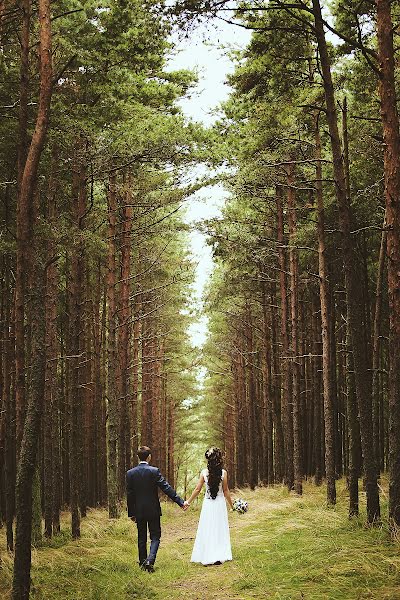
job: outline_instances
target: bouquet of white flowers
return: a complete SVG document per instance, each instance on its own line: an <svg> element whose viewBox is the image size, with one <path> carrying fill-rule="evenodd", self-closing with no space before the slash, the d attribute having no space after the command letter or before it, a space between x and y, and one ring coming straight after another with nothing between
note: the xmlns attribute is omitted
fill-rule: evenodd
<svg viewBox="0 0 400 600"><path fill-rule="evenodd" d="M239 514L243 514L247 512L248 510L248 502L240 498L236 499L233 503L233 510L239 513Z"/></svg>

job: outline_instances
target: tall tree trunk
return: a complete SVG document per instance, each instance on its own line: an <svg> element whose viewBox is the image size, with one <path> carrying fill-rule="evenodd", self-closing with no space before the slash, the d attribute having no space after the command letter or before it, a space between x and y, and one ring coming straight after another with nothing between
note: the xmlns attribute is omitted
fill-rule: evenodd
<svg viewBox="0 0 400 600"><path fill-rule="evenodd" d="M102 275L101 260L98 261L96 272L96 278L94 294L93 321L93 339L94 361L93 369L94 375L94 392L95 446L95 465L96 470L95 479L95 493L96 503L103 501L102 486L103 475L101 468L102 461L107 461L103 451L103 442L105 435L105 429L103 421L103 405L104 391L102 383L102 374L101 317L102 291Z"/></svg>
<svg viewBox="0 0 400 600"><path fill-rule="evenodd" d="M56 454L56 445L59 437L55 435L56 422L55 413L56 398L58 394L57 385L57 295L58 287L57 266L55 260L55 244L51 238L47 243L47 256L50 263L47 272L45 300L46 342L47 354L45 380L43 448L44 458L44 500L45 536L51 538L53 533L54 481L54 463L53 459ZM52 166L48 191L47 210L47 219L50 226L54 226L56 218L56 198L57 188L55 174L57 151L53 147L52 156ZM54 235L50 231L50 236Z"/></svg>
<svg viewBox="0 0 400 600"><path fill-rule="evenodd" d="M33 198L34 190L22 193L22 188L28 148L28 109L29 87L29 54L31 5L30 0L22 0L21 6L23 15L21 35L20 95L19 102L19 132L17 189L18 193L17 206L17 254L15 300L15 338L16 398L16 440L17 454L19 452L23 431L26 405L25 372L25 306L27 267L27 258L30 251L32 236L33 214Z"/></svg>
<svg viewBox="0 0 400 600"><path fill-rule="evenodd" d="M44 270L38 263L39 257L37 253L34 264L34 286L32 292L31 308L33 316L32 379L32 391L24 427L16 487L16 535L13 584L12 596L14 600L28 600L30 591L32 504L32 492L33 476L35 469L43 406L45 365L44 312L43 294L44 290ZM39 164L48 128L52 90L52 42L50 4L50 0L39 0L38 7L39 28L40 80L39 102L35 128L27 157L21 182L19 201L21 206L32 206L37 179ZM40 248L35 247L38 254Z"/></svg>
<svg viewBox="0 0 400 600"><path fill-rule="evenodd" d="M57 278L56 265L53 263L49 268L47 274L45 307L46 311L46 338L47 356L45 382L45 395L44 402L45 406L44 415L44 493L45 537L52 537L54 493L53 484L53 475L54 469L53 458L55 449L53 445L55 438L53 430L55 426L55 400L57 393L57 333L56 329L57 309ZM51 249L52 249L50 244L48 254L50 259Z"/></svg>
<svg viewBox="0 0 400 600"><path fill-rule="evenodd" d="M140 313L140 296L135 295L134 312L133 338L132 345L132 368L131 417L131 451L132 461L134 460L139 444L138 421L139 386L139 346L141 331L141 321L139 317Z"/></svg>
<svg viewBox="0 0 400 600"><path fill-rule="evenodd" d="M355 395L354 372L354 365L349 326L347 323L346 338L346 347L347 394L347 409L349 433L349 469L348 478L349 500L349 517L358 516L359 512L359 498L358 479L360 475L360 450L359 445L360 431L357 410L357 400Z"/></svg>
<svg viewBox="0 0 400 600"><path fill-rule="evenodd" d="M274 437L273 432L275 423L275 429L277 429L276 425L277 417L274 413L273 404L273 394L271 382L271 369L272 371L271 358L270 323L268 316L266 300L267 300L266 287L264 283L263 288L263 301L262 305L263 313L263 356L262 363L263 385L263 414L264 434L267 463L267 483L274 483Z"/></svg>
<svg viewBox="0 0 400 600"><path fill-rule="evenodd" d="M245 362L243 352L244 348L243 339L243 333L241 332L238 344L239 355L237 362L237 407L237 424L238 428L237 433L238 444L237 467L237 479L239 486L249 482L248 473L248 460L249 450L247 434L248 429L247 424L248 422L247 407L245 369Z"/></svg>
<svg viewBox="0 0 400 600"><path fill-rule="evenodd" d="M15 301L13 308L10 303L7 307L7 317L6 321L4 346L6 351L4 357L4 389L3 393L5 401L5 422L4 427L5 431L4 444L5 466L4 472L5 494L6 530L6 540L7 550L14 551L14 538L13 525L15 510L15 489L16 467L16 418L14 398L12 396L12 366L15 356L14 332L13 328L15 309ZM10 289L10 277L11 271L7 260L5 271L5 285L6 289ZM7 301L11 303L13 295Z"/></svg>
<svg viewBox="0 0 400 600"><path fill-rule="evenodd" d="M153 439L152 407L154 376L153 372L154 366L154 314L149 315L145 313L153 313L152 307L153 303L149 293L143 294L142 311L144 315L142 319L142 366L141 370L142 376L142 405L141 428L141 444L152 447Z"/></svg>
<svg viewBox="0 0 400 600"><path fill-rule="evenodd" d="M122 216L121 233L121 263L120 306L119 317L120 321L118 342L120 361L120 439L119 465L121 491L125 490L125 475L131 463L131 444L130 440L132 427L131 420L132 414L130 409L131 405L131 308L130 292L131 288L130 282L131 268L131 240L133 211L132 213L131 184L129 175L124 181L124 188L121 195L122 206L121 211Z"/></svg>
<svg viewBox="0 0 400 600"><path fill-rule="evenodd" d="M45 321L43 297L44 291L44 270L36 265L35 272L35 285L31 291L30 306L33 312L32 361L32 387L23 434L17 478L16 491L16 532L13 585L12 596L13 600L28 600L30 591L31 548L32 526L32 499L33 480L36 470L36 463L43 406L45 365L46 359L45 348Z"/></svg>
<svg viewBox="0 0 400 600"><path fill-rule="evenodd" d="M255 356L253 342L253 332L252 317L250 305L248 304L246 312L246 322L247 362L247 373L248 405L249 414L248 427L250 473L250 477L249 481L251 489L254 489L258 483L258 450L259 446L258 433L257 401L255 380L254 367Z"/></svg>
<svg viewBox="0 0 400 600"><path fill-rule="evenodd" d="M389 520L396 526L400 526L400 144L399 119L397 107L393 35L394 29L391 13L391 0L376 0L377 16L377 30L379 61L379 89L384 142L384 165L386 212L388 271L389 319L390 326L389 341L389 360L390 364L389 381Z"/></svg>
<svg viewBox="0 0 400 600"><path fill-rule="evenodd" d="M358 280L358 268L353 237L351 231L351 213L350 200L346 188L346 179L338 126L338 121L330 61L319 0L311 0L315 19L315 30L318 46L323 79L328 123L333 159L333 165L336 195L338 204L342 244L343 261L348 307L349 322L352 341L356 393L360 417L361 439L364 462L365 478L367 497L367 513L368 521L372 523L380 519L380 508L376 466L372 443L372 432L371 382L363 334L362 301L362 295Z"/></svg>
<svg viewBox="0 0 400 600"><path fill-rule="evenodd" d="M314 294L312 300L313 315L312 319L313 341L312 349L315 356L313 363L313 377L314 387L313 399L314 403L313 412L314 420L313 451L314 477L315 485L320 486L322 483L322 475L323 469L322 465L323 457L323 445L322 441L323 435L323 415L321 393L321 376L322 370L321 345L321 333L322 329L318 315L318 304L320 306L320 298Z"/></svg>
<svg viewBox="0 0 400 600"><path fill-rule="evenodd" d="M282 191L279 185L276 190L277 220L277 236L279 263L280 295L281 305L281 327L282 353L284 357L283 364L283 379L282 400L283 426L285 450L285 459L286 471L285 482L289 490L293 489L294 485L293 446L293 430L292 401L292 384L291 365L288 358L289 354L288 309L288 305L286 281L286 265L284 228L282 198Z"/></svg>
<svg viewBox="0 0 400 600"><path fill-rule="evenodd" d="M386 254L387 237L386 220L386 216L383 225L379 255L378 260L378 269L376 285L374 318L372 348L372 368L373 372L372 385L372 400L373 422L373 438L374 450L377 462L378 476L380 471L381 458L380 421L380 398L381 390L380 373L381 341L382 296Z"/></svg>
<svg viewBox="0 0 400 600"><path fill-rule="evenodd" d="M281 380L279 364L279 354L277 346L277 324L278 320L277 313L275 289L275 284L272 285L271 292L271 337L272 359L273 398L274 430L274 459L275 481L280 482L284 481L285 465L284 440L282 421L281 396Z"/></svg>
<svg viewBox="0 0 400 600"><path fill-rule="evenodd" d="M81 482L83 477L82 444L84 433L83 415L84 411L84 400L83 371L82 364L85 353L83 312L84 242L81 232L85 209L84 172L81 153L82 145L80 141L77 145L77 154L73 176L72 195L72 217L75 227L76 242L71 254L68 296L69 330L68 335L69 357L68 361L69 371L68 391L69 427L69 471L70 493L71 526L72 536L75 540L80 537L80 524L82 503Z"/></svg>
<svg viewBox="0 0 400 600"><path fill-rule="evenodd" d="M319 284L320 294L321 318L322 353L322 373L324 404L325 434L325 465L327 484L327 501L328 505L336 504L335 465L335 446L334 411L331 387L331 349L328 304L329 293L327 275L325 238L324 207L322 184L321 144L319 128L319 114L316 118L315 132L316 164L316 188L318 219L317 229L318 241Z"/></svg>
<svg viewBox="0 0 400 600"><path fill-rule="evenodd" d="M290 275L290 302L291 336L292 372L293 434L294 483L296 493L302 495L303 464L302 466L301 413L300 382L300 368L298 322L299 318L298 301L298 252L295 246L296 242L296 215L294 181L294 167L291 163L287 169L287 184L289 239L290 240L289 253Z"/></svg>
<svg viewBox="0 0 400 600"><path fill-rule="evenodd" d="M168 439L168 467L167 471L168 475L168 480L173 487L175 484L175 449L174 445L175 439L175 408L174 401L172 395L168 398Z"/></svg>
<svg viewBox="0 0 400 600"><path fill-rule="evenodd" d="M118 401L116 383L116 301L115 297L116 279L116 213L117 209L116 196L116 176L112 175L110 179L108 193L108 262L107 285L108 313L108 361L107 374L108 418L107 422L108 428L108 479L108 508L110 518L118 518L119 514L118 499L118 432L119 426Z"/></svg>

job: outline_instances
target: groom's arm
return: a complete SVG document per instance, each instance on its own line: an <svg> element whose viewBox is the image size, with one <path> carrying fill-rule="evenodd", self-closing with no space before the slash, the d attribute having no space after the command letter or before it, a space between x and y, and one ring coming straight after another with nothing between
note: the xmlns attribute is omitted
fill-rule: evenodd
<svg viewBox="0 0 400 600"><path fill-rule="evenodd" d="M170 485L162 475L158 468L157 470L156 477L156 481L157 485L169 498L175 502L181 507L183 507L185 503L184 501Z"/></svg>
<svg viewBox="0 0 400 600"><path fill-rule="evenodd" d="M136 501L135 492L133 484L132 479L127 472L126 479L127 504L128 512L128 518L135 518L136 514Z"/></svg>

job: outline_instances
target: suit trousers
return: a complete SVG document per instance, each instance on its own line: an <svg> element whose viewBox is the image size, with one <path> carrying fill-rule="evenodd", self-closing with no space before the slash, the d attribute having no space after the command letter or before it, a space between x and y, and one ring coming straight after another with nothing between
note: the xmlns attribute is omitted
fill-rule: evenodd
<svg viewBox="0 0 400 600"><path fill-rule="evenodd" d="M152 564L154 564L160 543L161 535L161 530L160 515L150 518L145 518L137 519L138 543L139 563L142 564L147 559ZM147 528L149 531L151 544L150 545L150 551L147 555Z"/></svg>

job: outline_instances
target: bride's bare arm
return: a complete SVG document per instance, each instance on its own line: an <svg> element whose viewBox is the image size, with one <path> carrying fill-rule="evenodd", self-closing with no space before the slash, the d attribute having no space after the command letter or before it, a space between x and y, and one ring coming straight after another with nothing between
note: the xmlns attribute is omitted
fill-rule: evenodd
<svg viewBox="0 0 400 600"><path fill-rule="evenodd" d="M231 497L230 492L228 485L227 475L226 471L225 471L223 479L223 492L225 497L229 504L231 508L232 510L233 508L233 502Z"/></svg>
<svg viewBox="0 0 400 600"><path fill-rule="evenodd" d="M188 501L189 505L191 504L194 499L198 496L204 484L204 477L202 473L201 474L199 480L193 492Z"/></svg>

